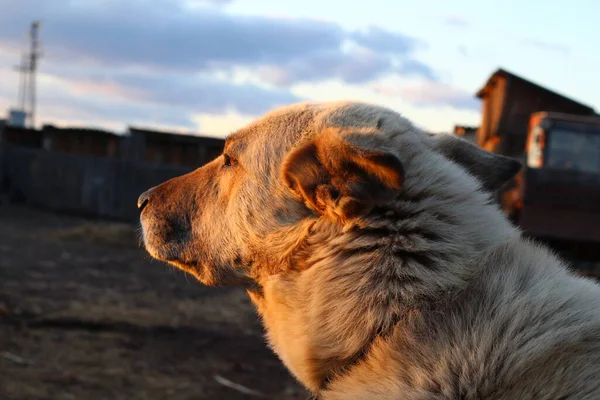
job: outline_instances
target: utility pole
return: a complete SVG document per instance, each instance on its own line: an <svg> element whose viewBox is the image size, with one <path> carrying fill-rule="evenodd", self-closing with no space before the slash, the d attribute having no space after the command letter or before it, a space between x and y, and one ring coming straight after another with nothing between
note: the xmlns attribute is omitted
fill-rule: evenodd
<svg viewBox="0 0 600 400"><path fill-rule="evenodd" d="M28 58L27 54L23 54L20 65L16 66L15 70L19 72L19 80L18 103L20 110L25 110L27 94L27 77L29 69L28 66Z"/></svg>
<svg viewBox="0 0 600 400"><path fill-rule="evenodd" d="M30 127L35 128L36 96L36 74L38 57L41 57L41 52L39 48L39 44L38 33L40 25L40 21L34 21L31 26L30 35L31 42L29 70L30 110L29 109Z"/></svg>
<svg viewBox="0 0 600 400"><path fill-rule="evenodd" d="M18 91L19 112L24 112L31 128L35 128L36 96L36 77L38 60L42 55L40 48L39 37L39 33L40 21L33 21L29 34L30 38L30 48L28 53L23 54L20 65L14 68L20 73L19 82L19 93Z"/></svg>

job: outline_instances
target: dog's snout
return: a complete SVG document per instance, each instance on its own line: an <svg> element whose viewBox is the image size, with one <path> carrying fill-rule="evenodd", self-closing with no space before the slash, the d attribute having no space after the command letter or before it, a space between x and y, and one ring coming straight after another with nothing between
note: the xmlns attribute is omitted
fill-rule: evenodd
<svg viewBox="0 0 600 400"><path fill-rule="evenodd" d="M137 206L140 211L140 212L146 207L149 202L151 193L152 193L152 189L150 189L141 194L138 198L137 202Z"/></svg>

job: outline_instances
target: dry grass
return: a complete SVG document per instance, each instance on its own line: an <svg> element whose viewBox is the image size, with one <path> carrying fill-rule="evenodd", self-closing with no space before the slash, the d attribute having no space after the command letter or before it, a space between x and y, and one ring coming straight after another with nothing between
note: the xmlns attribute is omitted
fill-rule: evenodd
<svg viewBox="0 0 600 400"><path fill-rule="evenodd" d="M37 237L59 241L77 241L100 245L106 245L120 247L139 247L140 242L139 237L138 228L133 225L125 223L107 222L84 222L76 226L61 228L57 228L39 231L36 234Z"/></svg>
<svg viewBox="0 0 600 400"><path fill-rule="evenodd" d="M136 225L93 221L10 206L0 206L0 399L156 400L161 399L201 400L216 399L239 400L252 399L251 394L264 394L266 398L282 400L301 400L309 397L264 342L264 334L249 299L242 288L210 289L196 283L181 272L151 259L145 250L137 248Z"/></svg>

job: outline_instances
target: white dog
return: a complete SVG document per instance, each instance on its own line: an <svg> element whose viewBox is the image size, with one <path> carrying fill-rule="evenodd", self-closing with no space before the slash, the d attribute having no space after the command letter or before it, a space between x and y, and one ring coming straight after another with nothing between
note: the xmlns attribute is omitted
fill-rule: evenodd
<svg viewBox="0 0 600 400"><path fill-rule="evenodd" d="M321 399L511 399L600 399L600 287L590 280L571 274L552 252L522 238L491 199L491 194L521 168L515 160L492 154L450 135L428 135L415 128L409 121L389 109L361 103L304 103L276 110L228 137L223 156L189 174L168 181L142 195L139 200L145 245L151 255L191 273L205 285L245 285L265 324L270 345L297 379Z"/></svg>

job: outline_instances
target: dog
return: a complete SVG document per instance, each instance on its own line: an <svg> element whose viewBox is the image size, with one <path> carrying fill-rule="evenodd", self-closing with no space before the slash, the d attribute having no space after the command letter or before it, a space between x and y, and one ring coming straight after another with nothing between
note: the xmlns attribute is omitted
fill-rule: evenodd
<svg viewBox="0 0 600 400"><path fill-rule="evenodd" d="M209 286L244 285L263 322L269 345L293 375L318 399L579 399L600 399L600 286L574 273L550 250L523 237L500 210L492 195L521 169L519 161L489 152L450 134L426 134L407 119L389 108L361 102L305 102L276 109L227 137L222 156L190 173L170 180L143 193L138 200L144 245L150 255L192 274L202 283Z"/></svg>

